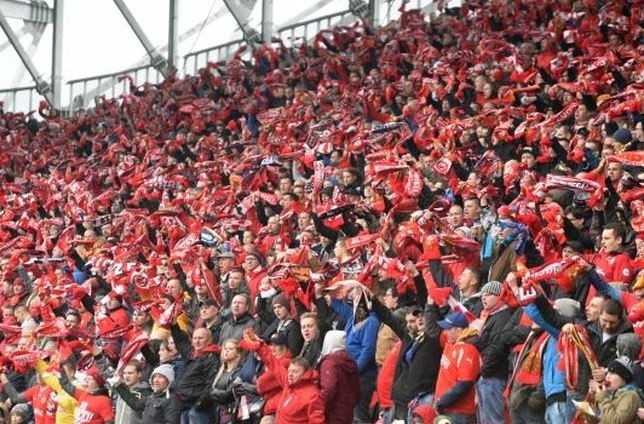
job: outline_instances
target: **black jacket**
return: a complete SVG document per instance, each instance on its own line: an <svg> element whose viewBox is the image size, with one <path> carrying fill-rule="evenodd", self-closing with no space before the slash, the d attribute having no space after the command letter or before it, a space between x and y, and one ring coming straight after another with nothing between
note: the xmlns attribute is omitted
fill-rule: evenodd
<svg viewBox="0 0 644 424"><path fill-rule="evenodd" d="M247 314L237 319L236 319L231 315L229 319L223 323L220 331L219 338L220 344L224 343L226 340L230 339L241 340L243 336L243 331L247 328L252 328L257 330L257 324L250 314Z"/></svg>
<svg viewBox="0 0 644 424"><path fill-rule="evenodd" d="M287 347L293 357L297 356L301 351L303 344L303 340L299 323L293 319L288 319L286 323L282 325L282 327L279 332L285 336L287 341ZM263 331L262 338L267 341L269 340L272 334L278 332L279 321L277 318Z"/></svg>
<svg viewBox="0 0 644 424"><path fill-rule="evenodd" d="M176 397L178 401L178 408L182 410L195 405L196 402L209 400L209 391L220 364L219 357L216 352L204 352L196 358L194 358L193 349L186 333L180 330L176 324L171 327L171 332L177 348L180 353L186 360L182 376L176 387Z"/></svg>
<svg viewBox="0 0 644 424"><path fill-rule="evenodd" d="M487 378L492 378L507 379L509 374L509 356L510 350L507 344L505 335L513 328L514 324L512 317L514 309L506 308L497 311L488 317L481 331L481 335L472 342L481 353L482 361L481 376Z"/></svg>
<svg viewBox="0 0 644 424"><path fill-rule="evenodd" d="M180 412L172 401L172 396L171 389L159 393L153 392L144 397L137 397L129 391L126 385L121 383L114 388L121 398L135 411L142 412L142 424L178 424L180 421Z"/></svg>
<svg viewBox="0 0 644 424"><path fill-rule="evenodd" d="M415 341L408 332L405 323L396 319L391 312L374 297L373 302L373 310L380 321L391 328L401 340L400 354L396 366L392 391L392 400L399 406L406 408L409 402L419 394L429 394L434 392L441 361L442 349L439 338L440 330L436 324L438 315L438 308L433 305L427 305L425 313L426 331L423 339L414 347L415 351L411 356L411 361L407 361L406 357Z"/></svg>

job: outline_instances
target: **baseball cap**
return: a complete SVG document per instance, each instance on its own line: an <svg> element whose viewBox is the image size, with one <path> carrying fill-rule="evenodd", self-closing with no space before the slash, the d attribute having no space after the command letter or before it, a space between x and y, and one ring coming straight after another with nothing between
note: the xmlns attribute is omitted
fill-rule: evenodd
<svg viewBox="0 0 644 424"><path fill-rule="evenodd" d="M470 325L466 317L463 313L459 311L449 313L446 318L437 322L440 327L445 330L457 327L460 328L466 328Z"/></svg>

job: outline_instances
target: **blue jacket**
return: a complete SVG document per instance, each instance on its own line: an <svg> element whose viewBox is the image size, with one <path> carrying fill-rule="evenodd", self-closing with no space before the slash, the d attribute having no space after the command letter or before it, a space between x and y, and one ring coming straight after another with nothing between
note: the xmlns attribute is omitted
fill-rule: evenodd
<svg viewBox="0 0 644 424"><path fill-rule="evenodd" d="M360 376L375 376L377 373L377 366L375 362L375 355L377 336L380 325L379 321L372 311L365 320L357 324L354 324L353 310L350 306L339 300L335 299L331 302L331 307L346 320L345 332L347 333L347 352L357 363Z"/></svg>
<svg viewBox="0 0 644 424"><path fill-rule="evenodd" d="M565 380L565 373L557 368L560 360L560 354L557 348L557 343L560 332L560 330L546 323L535 305L528 305L523 309L531 319L542 328L550 334L547 342L545 350L544 348L542 374L543 378L544 392L547 400L549 396L566 391Z"/></svg>

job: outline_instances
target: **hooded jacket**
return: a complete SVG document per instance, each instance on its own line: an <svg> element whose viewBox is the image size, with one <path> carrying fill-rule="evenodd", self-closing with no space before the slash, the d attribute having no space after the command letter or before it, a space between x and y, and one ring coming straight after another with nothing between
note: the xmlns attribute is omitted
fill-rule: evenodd
<svg viewBox="0 0 644 424"><path fill-rule="evenodd" d="M283 388L279 376L279 371L266 368L262 374L257 379L257 390L263 397L265 401L264 408L264 415L270 415L276 412ZM282 356L276 359L276 363L280 368L287 369L290 362L291 356L290 352L287 350ZM263 363L268 363L265 359L266 355L272 355L268 346L263 345L258 352Z"/></svg>
<svg viewBox="0 0 644 424"><path fill-rule="evenodd" d="M276 417L276 424L322 424L326 423L324 411L324 402L320 390L317 386L317 374L315 370L309 369L302 376L299 380L292 385L288 385L286 378L286 369L281 374L281 379L284 383L284 388L278 405Z"/></svg>
<svg viewBox="0 0 644 424"><path fill-rule="evenodd" d="M637 411L644 403L641 395L636 387L630 384L616 390L608 390L600 392L598 396L598 400L600 412L601 422L610 423L620 423L639 424L643 422L637 416Z"/></svg>
<svg viewBox="0 0 644 424"><path fill-rule="evenodd" d="M360 386L357 363L346 352L346 335L345 331L332 330L327 333L324 340L320 365L320 385L325 407L325 415L327 424L349 424L353 422L353 409L360 399Z"/></svg>

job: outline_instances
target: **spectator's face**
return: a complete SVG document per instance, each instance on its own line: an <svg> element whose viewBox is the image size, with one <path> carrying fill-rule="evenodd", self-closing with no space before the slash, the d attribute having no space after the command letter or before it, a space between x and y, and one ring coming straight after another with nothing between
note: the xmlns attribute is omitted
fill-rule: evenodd
<svg viewBox="0 0 644 424"><path fill-rule="evenodd" d="M84 384L86 389L91 392L96 390L100 387L99 386L94 378L88 375L87 374L84 380Z"/></svg>
<svg viewBox="0 0 644 424"><path fill-rule="evenodd" d="M527 169L530 169L535 165L536 161L534 155L530 153L523 153L521 157L521 163L524 164Z"/></svg>
<svg viewBox="0 0 644 424"><path fill-rule="evenodd" d="M273 306L273 311L277 319L282 320L287 319L289 316L289 312L288 308L282 305L276 304L274 305Z"/></svg>
<svg viewBox="0 0 644 424"><path fill-rule="evenodd" d="M202 305L200 308L200 318L205 321L207 322L213 320L214 320L217 315L218 310L216 306L214 305Z"/></svg>
<svg viewBox="0 0 644 424"><path fill-rule="evenodd" d="M458 327L453 327L451 328L445 331L445 332L447 339L450 343L455 343L460 335L462 331L462 329Z"/></svg>
<svg viewBox="0 0 644 424"><path fill-rule="evenodd" d="M583 217L579 218L577 218L572 214L568 214L567 218L574 227L578 229L582 229L584 226L584 221Z"/></svg>
<svg viewBox="0 0 644 424"><path fill-rule="evenodd" d="M20 415L15 413L12 413L10 417L11 417L11 424L22 424L26 422L24 418ZM5 420L1 421L4 422L4 421Z"/></svg>
<svg viewBox="0 0 644 424"><path fill-rule="evenodd" d="M638 122L638 124L636 125L632 134L633 139L636 140L640 141L644 141L644 133L643 126L642 122Z"/></svg>
<svg viewBox="0 0 644 424"><path fill-rule="evenodd" d="M252 244L255 240L255 236L253 233L249 231L245 231L242 238L243 244Z"/></svg>
<svg viewBox="0 0 644 424"><path fill-rule="evenodd" d="M133 317L135 325L139 327L140 328L142 328L147 325L150 320L150 317L147 312L138 310L140 311L134 311Z"/></svg>
<svg viewBox="0 0 644 424"><path fill-rule="evenodd" d="M464 207L463 211L466 218L473 220L475 220L479 218L479 216L480 208L476 200L471 199L464 201Z"/></svg>
<svg viewBox="0 0 644 424"><path fill-rule="evenodd" d="M175 279L169 281L167 286L169 293L174 297L179 299L182 294L182 290L181 285L179 281Z"/></svg>
<svg viewBox="0 0 644 424"><path fill-rule="evenodd" d="M70 328L80 328L80 320L77 315L69 314L65 317L65 325Z"/></svg>
<svg viewBox="0 0 644 424"><path fill-rule="evenodd" d="M289 385L293 385L295 383L302 377L305 372L305 368L298 364L290 364L287 371L287 380Z"/></svg>
<svg viewBox="0 0 644 424"><path fill-rule="evenodd" d="M398 298L393 295L393 293L392 289L387 289L383 297L383 304L389 309L393 309L396 307Z"/></svg>
<svg viewBox="0 0 644 424"><path fill-rule="evenodd" d="M281 227L279 219L277 216L274 216L270 218L269 217L267 226L268 226L269 233L274 234L278 234L281 228Z"/></svg>
<svg viewBox="0 0 644 424"><path fill-rule="evenodd" d="M234 264L234 260L231 258L220 258L219 257L218 262L219 269L222 274L224 274L227 272L232 268Z"/></svg>
<svg viewBox="0 0 644 424"><path fill-rule="evenodd" d="M292 183L290 179L288 178L282 178L279 183L279 188L281 193L290 193L292 189Z"/></svg>
<svg viewBox="0 0 644 424"><path fill-rule="evenodd" d="M229 274L228 284L230 288L234 290L239 288L241 285L243 281L243 277L242 273L235 271Z"/></svg>
<svg viewBox="0 0 644 424"><path fill-rule="evenodd" d="M484 309L489 310L491 309L498 304L499 300L499 296L497 296L493 294L488 293L484 293L482 296L482 302Z"/></svg>
<svg viewBox="0 0 644 424"><path fill-rule="evenodd" d="M307 227L312 224L310 214L307 212L303 212L298 215L298 227L299 229L303 229Z"/></svg>
<svg viewBox="0 0 644 424"><path fill-rule="evenodd" d="M245 270L250 271L248 270L253 270L258 267L260 263L259 262L258 258L252 255L247 255L244 261L244 266Z"/></svg>
<svg viewBox="0 0 644 424"><path fill-rule="evenodd" d="M222 349L221 360L227 362L234 361L239 358L239 352L237 344L233 342L228 342L224 344Z"/></svg>
<svg viewBox="0 0 644 424"><path fill-rule="evenodd" d="M127 365L123 370L123 380L126 385L130 387L134 386L140 382L141 373L137 371L136 367L131 365Z"/></svg>
<svg viewBox="0 0 644 424"><path fill-rule="evenodd" d="M601 309L603 304L603 299L600 297L594 297L590 302L586 308L585 312L587 321L591 322L595 322L598 320L601 313Z"/></svg>
<svg viewBox="0 0 644 424"><path fill-rule="evenodd" d="M159 349L159 359L161 363L165 363L170 361L177 357L176 352L174 352L169 349L166 344L161 344L160 348Z"/></svg>
<svg viewBox="0 0 644 424"><path fill-rule="evenodd" d="M243 296L234 296L231 305L231 311L234 317L239 317L244 315L248 310L248 306L246 298Z"/></svg>
<svg viewBox="0 0 644 424"><path fill-rule="evenodd" d="M354 183L356 179L356 178L352 172L343 171L341 175L342 179L342 182L345 187L350 185Z"/></svg>
<svg viewBox="0 0 644 424"><path fill-rule="evenodd" d="M406 322L406 326L408 333L414 337L418 334L419 330L418 325L418 318L416 315L409 313L411 314L407 314L405 318Z"/></svg>
<svg viewBox="0 0 644 424"><path fill-rule="evenodd" d="M470 269L465 269L458 278L457 283L459 290L462 292L466 291L471 287L473 278L472 271L468 270Z"/></svg>
<svg viewBox="0 0 644 424"><path fill-rule="evenodd" d="M165 391L169 385L169 382L166 377L161 374L156 373L152 377L152 387L153 391L158 393L161 392Z"/></svg>
<svg viewBox="0 0 644 424"><path fill-rule="evenodd" d="M617 162L611 162L609 163L608 164L606 174L609 179L614 183L616 183L620 181L623 175L623 169L621 164Z"/></svg>
<svg viewBox="0 0 644 424"><path fill-rule="evenodd" d="M318 328L316 320L313 318L305 318L300 321L302 335L305 342L309 342L317 337L318 333Z"/></svg>
<svg viewBox="0 0 644 424"><path fill-rule="evenodd" d="M621 377L617 374L610 372L608 372L605 379L607 384L607 388L611 390L616 390L626 385L626 383L622 377Z"/></svg>
<svg viewBox="0 0 644 424"><path fill-rule="evenodd" d="M602 232L601 246L605 251L609 253L618 251L620 249L622 241L621 237L617 237L614 230L608 229Z"/></svg>
<svg viewBox="0 0 644 424"><path fill-rule="evenodd" d="M287 350L286 346L279 344L270 343L269 346L271 353L276 357L281 357Z"/></svg>
<svg viewBox="0 0 644 424"><path fill-rule="evenodd" d="M621 319L617 315L613 315L609 314L604 311L602 311L599 317L600 326L605 333L610 334L614 334L617 330L621 323Z"/></svg>
<svg viewBox="0 0 644 424"><path fill-rule="evenodd" d="M464 218L463 209L459 206L456 205L451 207L447 215L447 220L451 227L455 228L459 227L463 225L463 216Z"/></svg>
<svg viewBox="0 0 644 424"><path fill-rule="evenodd" d="M192 342L192 346L195 350L199 350L204 348L210 344L210 334L208 330L204 328L200 328L193 331Z"/></svg>

